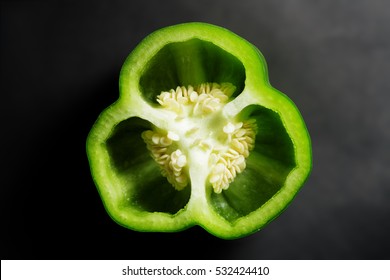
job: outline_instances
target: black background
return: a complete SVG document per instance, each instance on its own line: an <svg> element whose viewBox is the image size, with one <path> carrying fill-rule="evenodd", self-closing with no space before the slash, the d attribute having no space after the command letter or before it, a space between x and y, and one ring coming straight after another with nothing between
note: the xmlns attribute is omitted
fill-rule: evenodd
<svg viewBox="0 0 390 280"><path fill-rule="evenodd" d="M92 1L88 3L79 1L1 1L1 218L1 259L281 259L377 259L390 257L390 116L388 107L390 102L390 3L384 0L335 1L288 0L278 1L215 1L211 0L189 1ZM179 233L137 233L118 226L106 214L90 175L85 149L86 137L98 114L118 97L118 77L121 65L128 54L146 35L162 27L187 21L203 21L224 26L255 44L267 59L271 83L295 101L305 119L312 138L314 162L312 174L304 187L287 210L263 230L248 237L231 241L221 240L196 227Z"/></svg>

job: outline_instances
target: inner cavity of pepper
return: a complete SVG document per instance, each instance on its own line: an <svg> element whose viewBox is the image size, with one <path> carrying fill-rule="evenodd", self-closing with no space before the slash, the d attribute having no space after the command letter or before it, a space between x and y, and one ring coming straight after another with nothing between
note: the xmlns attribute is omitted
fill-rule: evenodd
<svg viewBox="0 0 390 280"><path fill-rule="evenodd" d="M238 174L243 172L246 166L246 159L254 148L257 129L256 121L252 119L239 121L222 116L222 110L235 90L234 86L229 83L206 83L196 86L180 87L162 92L157 97L157 102L165 109L176 114L175 122L169 131L156 128L142 132L142 136L152 157L160 167L161 173L176 190L183 190L189 183L189 170L191 164L188 160L188 153L196 148L208 157L209 172L207 179L212 186L215 193L220 193L228 188Z"/></svg>

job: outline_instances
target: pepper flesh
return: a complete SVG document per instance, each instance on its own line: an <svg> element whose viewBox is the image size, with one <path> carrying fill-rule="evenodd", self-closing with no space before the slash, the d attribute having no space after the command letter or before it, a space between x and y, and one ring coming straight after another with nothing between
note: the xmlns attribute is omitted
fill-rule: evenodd
<svg viewBox="0 0 390 280"><path fill-rule="evenodd" d="M87 151L93 177L107 211L115 221L124 226L139 231L179 231L194 225L200 225L216 236L229 239L244 236L260 229L282 212L291 201L306 179L311 169L311 154L310 139L303 120L294 104L284 95L269 85L265 60L254 46L226 29L203 23L188 23L162 29L150 35L130 54L122 69L120 77L120 99L102 113L89 134L87 142Z"/></svg>

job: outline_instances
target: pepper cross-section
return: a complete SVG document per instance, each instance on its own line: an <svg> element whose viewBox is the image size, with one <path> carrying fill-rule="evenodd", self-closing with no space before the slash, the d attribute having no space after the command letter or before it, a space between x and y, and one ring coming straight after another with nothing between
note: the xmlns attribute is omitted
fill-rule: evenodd
<svg viewBox="0 0 390 280"><path fill-rule="evenodd" d="M161 29L151 34L140 43L127 58L120 73L120 98L99 116L87 139L87 152L93 178L108 213L118 223L136 231L179 231L198 224L217 237L231 239L247 235L262 228L284 210L304 183L311 170L311 148L310 139L302 117L292 101L269 84L265 60L261 54L253 45L226 29L203 23L187 23Z"/></svg>

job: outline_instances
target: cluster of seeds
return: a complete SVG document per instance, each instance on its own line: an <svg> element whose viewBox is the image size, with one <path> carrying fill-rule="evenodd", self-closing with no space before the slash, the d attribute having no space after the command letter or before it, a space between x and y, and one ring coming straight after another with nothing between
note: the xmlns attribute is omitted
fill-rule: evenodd
<svg viewBox="0 0 390 280"><path fill-rule="evenodd" d="M239 173L243 172L246 167L246 159L249 155L249 153L254 147L257 130L257 126L254 118L243 122L229 122L218 130L210 132L210 134L202 134L199 123L192 127L188 127L189 130L178 132L185 137L190 137L190 141L183 141L191 144L191 146L199 146L209 154L209 167L210 173L207 179L213 188L215 193L220 193L229 187ZM157 102L166 109L175 112L180 118L191 117L201 117L202 121L207 121L202 117L209 116L212 118L212 113L218 112L227 103L235 88L232 84L228 83L219 84L215 83L207 83L194 87L190 86L186 87L178 87L169 91L162 92L157 97ZM186 155L179 148L178 142L181 137L171 131L165 132L151 130L147 130L141 134L153 158L159 165L161 169L161 173L173 186L176 190L182 190L188 185L189 181ZM182 147L186 153L190 147ZM213 135L214 139L210 136Z"/></svg>
<svg viewBox="0 0 390 280"><path fill-rule="evenodd" d="M221 193L221 191L227 189L230 183L234 181L235 177L245 169L246 165L245 159L249 156L249 152L254 148L256 132L257 132L257 126L254 119L251 119L244 122L240 122L235 124L229 122L228 124L223 127L223 131L227 136L227 143L228 149L224 152L218 151L213 151L210 156L210 161L209 163L212 168L209 178L209 181L212 185L215 193Z"/></svg>
<svg viewBox="0 0 390 280"><path fill-rule="evenodd" d="M186 112L185 108L189 108L193 111L188 112L194 116L208 114L214 112L220 109L221 107L235 91L235 86L229 83L222 83L221 85L216 83L204 83L194 88L193 86L183 87L178 87L169 91L165 91L157 96L157 102L164 107L177 113L180 115Z"/></svg>
<svg viewBox="0 0 390 280"><path fill-rule="evenodd" d="M142 137L147 145L147 149L150 151L153 158L159 165L161 169L161 174L167 178L168 182L172 184L176 190L181 190L188 185L188 178L186 172L184 172L184 168L187 164L187 160L186 155L182 153L181 149L176 149L174 142L179 140L179 136L174 133L169 132L165 135L161 133L150 130L142 132Z"/></svg>

